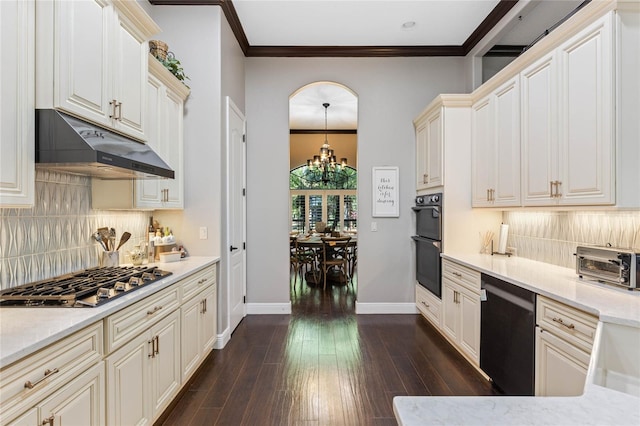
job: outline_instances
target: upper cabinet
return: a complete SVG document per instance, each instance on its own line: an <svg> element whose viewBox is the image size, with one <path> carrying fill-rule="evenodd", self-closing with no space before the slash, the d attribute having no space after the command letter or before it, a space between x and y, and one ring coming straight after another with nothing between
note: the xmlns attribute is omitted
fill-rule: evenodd
<svg viewBox="0 0 640 426"><path fill-rule="evenodd" d="M612 24L612 15L607 15L583 30L549 54L522 71L523 91L523 171L524 205L552 205L557 204L580 205L615 204L615 145L613 103L614 97Z"/></svg>
<svg viewBox="0 0 640 426"><path fill-rule="evenodd" d="M147 75L148 39L161 30L136 2L116 0L87 0L75 1L55 0L51 2L39 2L37 10L37 51L38 56L36 107L41 108L57 108L142 141L146 140Z"/></svg>
<svg viewBox="0 0 640 426"><path fill-rule="evenodd" d="M432 104L418 117L414 121L416 136L416 169L417 179L416 188L418 191L443 185L443 109L441 101Z"/></svg>
<svg viewBox="0 0 640 426"><path fill-rule="evenodd" d="M0 71L0 91L2 95L0 102L0 183L0 207L33 207L35 190L34 171L34 147L35 133L34 99L35 18L34 1L16 0L0 1L0 49L4 63Z"/></svg>
<svg viewBox="0 0 640 426"><path fill-rule="evenodd" d="M472 172L473 179L472 196L472 203L473 207L514 206L520 205L520 95L519 78L515 77L475 103L472 108Z"/></svg>
<svg viewBox="0 0 640 426"><path fill-rule="evenodd" d="M636 166L640 155L640 128L637 117L640 110L640 63L635 59L640 48L640 2L592 2L522 55L472 94L473 207L481 207L614 205L626 208L640 208L640 169Z"/></svg>
<svg viewBox="0 0 640 426"><path fill-rule="evenodd" d="M454 152L459 145L468 144L469 134L468 120L471 103L469 94L440 94L413 120L416 134L416 191L420 192L437 188L441 189L445 184L445 173L450 184L456 187L460 184L460 173L456 172L456 168L465 163L464 158L458 156L455 152L451 155L445 155L446 147L454 147Z"/></svg>
<svg viewBox="0 0 640 426"><path fill-rule="evenodd" d="M92 179L92 205L94 209L147 209L151 210L168 209L182 209L184 205L183 132L183 113L184 103L190 92L188 88L170 73L155 57L148 55L149 67L149 74L146 86L148 137L148 143L169 166L175 173L175 179L168 179L152 177L148 179L139 179L132 181L123 181Z"/></svg>

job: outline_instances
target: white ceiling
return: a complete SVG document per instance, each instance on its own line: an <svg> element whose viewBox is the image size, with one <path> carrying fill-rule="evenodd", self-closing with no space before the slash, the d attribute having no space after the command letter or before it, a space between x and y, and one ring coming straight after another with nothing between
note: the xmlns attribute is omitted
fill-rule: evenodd
<svg viewBox="0 0 640 426"><path fill-rule="evenodd" d="M250 46L278 46L282 47L305 46L461 46L497 4L500 0L233 0L234 7ZM290 105L290 128L295 129L324 129L324 109L321 104L329 101L328 124L329 129L357 129L357 96L330 82L311 86L292 97ZM527 45L578 6L584 0L531 0L522 9L519 18L507 25L494 44L509 45ZM411 29L402 28L405 22L416 22Z"/></svg>
<svg viewBox="0 0 640 426"><path fill-rule="evenodd" d="M497 0L294 0L232 0L250 46L382 46L461 45L500 1ZM416 22L411 29L402 28L405 22Z"/></svg>

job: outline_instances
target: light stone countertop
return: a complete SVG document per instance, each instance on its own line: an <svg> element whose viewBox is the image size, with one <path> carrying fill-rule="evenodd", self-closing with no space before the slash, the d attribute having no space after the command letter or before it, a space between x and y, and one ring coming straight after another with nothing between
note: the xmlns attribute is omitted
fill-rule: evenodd
<svg viewBox="0 0 640 426"><path fill-rule="evenodd" d="M602 387L591 382L594 376L593 354L583 395L572 397L442 397L416 396L394 397L393 404L396 417L400 426L429 425L633 425L640 426L640 399L628 394ZM620 324L640 328L640 291L633 291L579 279L574 270L523 258L472 254L443 254L442 257L564 303L599 316L601 322ZM597 340L593 347L594 354L601 343Z"/></svg>
<svg viewBox="0 0 640 426"><path fill-rule="evenodd" d="M220 257L191 256L177 262L167 263L154 263L149 266L157 266L161 269L171 271L172 275L141 288L110 302L98 307L76 308L24 308L6 307L0 308L0 369L22 358L81 329L102 319L111 314L143 299L148 296L170 286L185 277L219 261Z"/></svg>

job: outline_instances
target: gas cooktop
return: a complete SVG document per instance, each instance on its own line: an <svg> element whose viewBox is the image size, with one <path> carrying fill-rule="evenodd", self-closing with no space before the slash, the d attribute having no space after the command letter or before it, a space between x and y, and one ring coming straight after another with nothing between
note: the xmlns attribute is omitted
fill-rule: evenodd
<svg viewBox="0 0 640 426"><path fill-rule="evenodd" d="M102 305L132 291L139 289L172 274L172 272L161 270L154 266L149 267L145 266L130 267L97 267L0 291L0 307L94 307Z"/></svg>

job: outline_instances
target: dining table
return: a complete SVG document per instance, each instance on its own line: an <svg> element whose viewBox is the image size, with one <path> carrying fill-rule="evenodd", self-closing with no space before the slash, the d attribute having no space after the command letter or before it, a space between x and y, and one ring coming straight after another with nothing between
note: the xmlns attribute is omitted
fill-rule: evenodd
<svg viewBox="0 0 640 426"><path fill-rule="evenodd" d="M320 267L320 263L322 259L323 242L322 238L328 239L333 238L322 234L312 234L310 235L305 235L291 236L291 238L296 238L299 245L314 251L315 262L313 262L312 269L305 274L305 277L307 284L314 287L322 284L323 280L322 271ZM335 283L346 283L346 278L341 274L328 274L327 279ZM339 237L351 236L350 243L354 243L354 250L357 245L357 234L349 233L347 234L343 234Z"/></svg>

